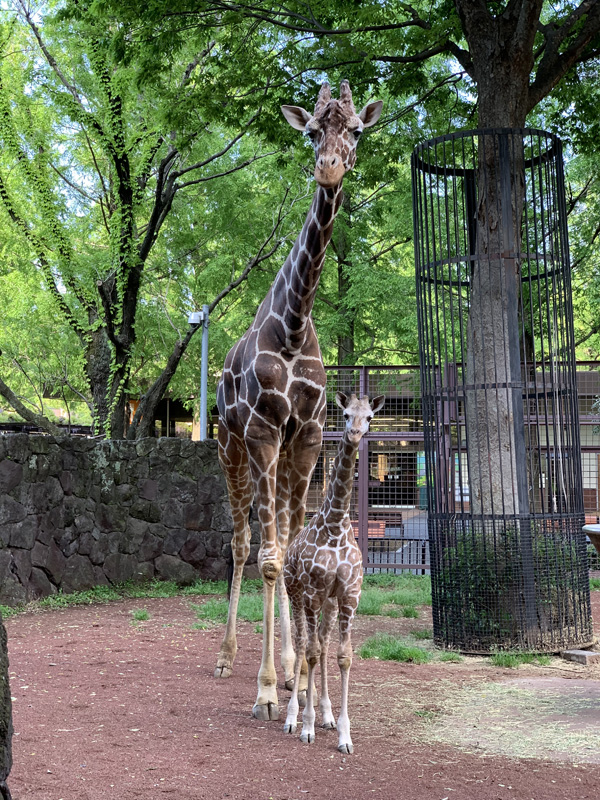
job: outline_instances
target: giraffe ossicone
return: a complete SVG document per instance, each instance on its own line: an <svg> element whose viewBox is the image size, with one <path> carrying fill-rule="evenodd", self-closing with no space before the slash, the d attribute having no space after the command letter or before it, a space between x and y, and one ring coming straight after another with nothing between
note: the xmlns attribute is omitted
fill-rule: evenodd
<svg viewBox="0 0 600 800"><path fill-rule="evenodd" d="M363 129L374 125L381 112L382 102L370 103L357 115L348 82L343 81L339 100L332 98L328 83L322 85L313 115L298 106L282 106L283 114L293 127L304 131L314 143L316 190L306 221L291 251L258 310L253 323L227 355L217 393L219 416L219 458L226 477L234 527L232 543L233 572L227 624L214 676L230 677L237 649L235 629L242 574L250 549L249 511L255 499L261 537L258 564L263 580L264 614L262 659L258 677L258 694L252 713L259 719L278 719L277 680L274 664L274 594L277 587L280 608L282 664L287 685L293 682L295 657L291 640L289 608L281 571L288 540L302 529L309 482L320 451L326 412L325 371L311 314L327 247L342 197L342 177L355 163L357 142Z"/></svg>
<svg viewBox="0 0 600 800"><path fill-rule="evenodd" d="M319 703L323 728L336 728L328 693L327 660L330 640L337 616L339 616L339 645L337 659L341 674L341 710L337 721L338 749L344 753L353 753L348 710L349 674L352 657L351 632L352 622L359 602L363 575L362 554L355 539L349 513L356 458L361 439L368 430L372 416L384 406L385 397L358 399L354 394L348 397L338 391L336 401L343 410L346 425L333 466L326 497L319 511L291 543L285 555L283 571L285 586L291 601L296 632L296 665L292 695L289 702L284 732L296 733L299 704L300 666L305 655L308 661L307 694L300 740L309 744L315 739L314 676L316 664L320 662L321 678L321 695Z"/></svg>

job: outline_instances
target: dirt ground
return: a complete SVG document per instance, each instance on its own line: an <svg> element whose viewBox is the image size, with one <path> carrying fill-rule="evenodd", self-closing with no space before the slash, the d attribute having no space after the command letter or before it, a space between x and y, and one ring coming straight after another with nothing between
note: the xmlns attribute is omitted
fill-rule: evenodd
<svg viewBox="0 0 600 800"><path fill-rule="evenodd" d="M337 752L337 732L317 730L316 742L309 746L282 732L288 693L280 688L281 720L267 724L251 718L262 639L253 624L242 623L234 675L226 681L211 677L223 629L194 630L195 616L188 598L126 601L113 604L25 614L7 620L15 729L14 764L9 783L15 800L128 800L172 797L178 800L230 798L234 800L350 800L374 797L383 800L596 800L600 795L600 736L588 754L546 753L547 758L508 757L486 722L487 689L525 678L527 691L545 678L564 687L600 686L600 667L573 666L556 658L550 667L521 667L518 671L494 668L484 659L467 659L464 663L396 664L355 658L351 674L350 712L355 753L347 757ZM432 625L426 608L418 621L358 617L353 638L355 646L376 629L403 632ZM469 691L479 695L483 708L453 745L439 733L445 723L453 732L462 726L447 723L458 698L470 705ZM514 712L513 743L526 735L518 698L504 712L488 706L509 725ZM334 714L338 708L339 680L334 657L330 669ZM587 731L600 731L600 711L586 706ZM600 632L600 591L592 594L597 636ZM134 625L132 609L147 609L151 619Z"/></svg>

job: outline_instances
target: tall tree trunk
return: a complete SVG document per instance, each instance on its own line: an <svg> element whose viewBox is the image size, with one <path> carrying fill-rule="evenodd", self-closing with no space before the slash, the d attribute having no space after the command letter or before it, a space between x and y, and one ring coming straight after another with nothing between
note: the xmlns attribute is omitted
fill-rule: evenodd
<svg viewBox="0 0 600 800"><path fill-rule="evenodd" d="M7 639L5 628L0 615L0 796L5 800L11 800L11 795L6 783L12 764L12 742L13 730L11 696L9 682Z"/></svg>

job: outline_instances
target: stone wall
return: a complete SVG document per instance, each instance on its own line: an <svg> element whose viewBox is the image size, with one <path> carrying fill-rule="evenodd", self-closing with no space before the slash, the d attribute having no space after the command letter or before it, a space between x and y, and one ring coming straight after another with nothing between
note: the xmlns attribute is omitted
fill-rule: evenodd
<svg viewBox="0 0 600 800"><path fill-rule="evenodd" d="M62 591L69 592L99 585L154 578L169 579L186 585L198 578L225 578L232 534L232 522L224 478L218 465L216 441L197 442L171 438L130 441L96 441L91 439L11 434L0 436L0 603L12 605ZM254 529L249 564L257 562L258 534Z"/></svg>

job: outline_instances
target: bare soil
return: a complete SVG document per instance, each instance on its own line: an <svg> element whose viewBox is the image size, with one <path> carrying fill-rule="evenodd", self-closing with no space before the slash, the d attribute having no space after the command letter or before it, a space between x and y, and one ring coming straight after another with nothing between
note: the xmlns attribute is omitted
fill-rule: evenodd
<svg viewBox="0 0 600 800"><path fill-rule="evenodd" d="M194 630L195 617L188 598L130 600L112 604L24 614L7 620L15 728L14 764L9 783L15 800L129 800L144 798L268 800L349 800L373 797L382 800L596 800L600 795L600 739L587 758L543 746L537 758L508 757L492 734L480 743L476 730L487 730L485 688L503 682L527 681L526 690L531 692L540 681L552 680L551 689L576 687L580 699L587 686L600 687L600 666L585 667L554 659L550 667L522 667L517 671L492 667L485 658L468 658L462 663L402 664L355 659L351 673L350 709L355 753L347 757L337 752L337 732L317 730L316 742L309 746L282 732L288 693L280 687L281 720L263 724L249 714L255 698L261 639L253 624L241 624L234 676L224 681L211 677L223 629ZM420 609L420 620L358 617L354 631L355 647L376 629L403 633L432 624L427 609ZM600 708L573 703L568 716L559 714L558 723L598 731ZM528 717L515 699L502 716L513 741L526 733L536 709ZM475 722L462 715L463 724L446 725L469 691L484 698ZM333 646L330 676L335 713L340 690ZM592 593L597 636L600 632L600 592ZM151 619L133 625L132 610L146 608ZM446 736L439 732L445 725L451 729Z"/></svg>

